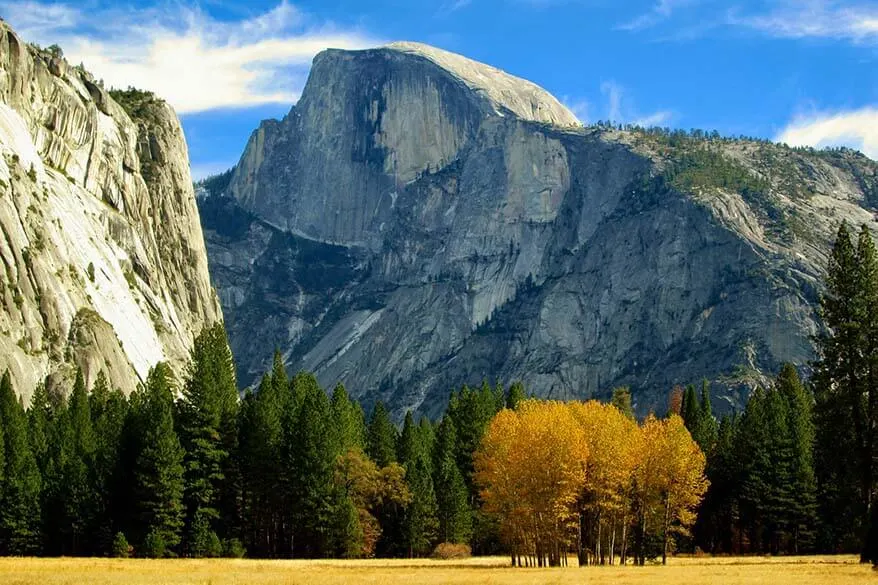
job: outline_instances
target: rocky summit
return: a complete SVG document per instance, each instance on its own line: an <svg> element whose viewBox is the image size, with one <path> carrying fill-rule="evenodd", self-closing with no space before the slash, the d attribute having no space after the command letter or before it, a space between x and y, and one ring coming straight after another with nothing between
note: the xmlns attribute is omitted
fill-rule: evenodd
<svg viewBox="0 0 878 585"><path fill-rule="evenodd" d="M814 354L812 337L820 328L816 308L830 244L841 220L874 227L878 190L878 165L855 151L795 149L762 141L604 125L585 127L557 100L534 84L457 55L412 42L361 51L327 50L316 57L302 97L283 120L265 120L253 134L235 170L202 186L200 205L212 277L221 302L243 383L257 382L277 347L292 370L312 370L326 387L341 382L365 404L384 399L398 415L408 409L438 414L453 387L481 382L522 380L533 394L556 399L604 397L617 385L631 386L638 412L663 411L672 385L710 379L719 408L739 406L744 394L787 360L805 368Z"/></svg>
<svg viewBox="0 0 878 585"><path fill-rule="evenodd" d="M0 370L10 370L15 389L27 400L36 384L47 379L51 388L68 391L75 368L81 367L89 386L101 370L113 386L129 393L158 361L169 361L180 374L193 338L203 326L221 318L220 308L210 285L202 234L190 177L187 150L180 124L170 106L150 94L136 91L109 92L84 69L68 65L57 49L50 51L25 43L4 23L0 22L0 254L3 264L0 298Z"/></svg>

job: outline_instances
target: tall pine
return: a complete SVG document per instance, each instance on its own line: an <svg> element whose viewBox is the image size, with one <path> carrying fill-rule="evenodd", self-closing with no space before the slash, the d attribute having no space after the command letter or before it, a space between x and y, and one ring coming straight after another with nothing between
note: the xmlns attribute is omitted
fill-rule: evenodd
<svg viewBox="0 0 878 585"><path fill-rule="evenodd" d="M2 427L2 451L4 456L0 461L4 468L0 476L0 553L16 555L34 554L39 551L40 519L40 498L41 479L28 436L27 417L13 390L8 370L0 380L0 419Z"/></svg>
<svg viewBox="0 0 878 585"><path fill-rule="evenodd" d="M137 508L142 547L152 556L159 556L168 549L173 549L179 544L184 523L184 507L183 500L184 484L183 449L174 428L173 413L174 381L169 365L160 362L150 371L145 385L142 389L143 397L138 403L144 433L136 460L134 490L137 497Z"/></svg>

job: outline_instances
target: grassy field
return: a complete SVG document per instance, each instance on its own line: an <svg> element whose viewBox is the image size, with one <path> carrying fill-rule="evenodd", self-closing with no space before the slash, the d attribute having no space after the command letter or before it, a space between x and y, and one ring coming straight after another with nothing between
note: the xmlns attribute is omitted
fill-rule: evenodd
<svg viewBox="0 0 878 585"><path fill-rule="evenodd" d="M176 560L54 559L0 558L0 584L9 585L292 585L360 584L365 585L451 585L455 584L564 585L570 584L611 585L681 584L696 585L756 584L777 585L836 585L878 583L878 574L869 567L860 565L855 557L796 557L776 558L749 557L745 558L671 558L668 566L567 568L563 569L512 569L503 558L479 558L465 561L393 560L343 561Z"/></svg>

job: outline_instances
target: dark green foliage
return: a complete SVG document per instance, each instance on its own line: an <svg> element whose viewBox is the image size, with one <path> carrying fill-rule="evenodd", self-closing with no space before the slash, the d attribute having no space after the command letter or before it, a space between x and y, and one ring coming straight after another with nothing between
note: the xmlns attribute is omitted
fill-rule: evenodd
<svg viewBox="0 0 878 585"><path fill-rule="evenodd" d="M144 555L154 557L164 556L167 549L173 549L179 543L184 521L183 493L184 489L184 452L174 428L173 413L173 378L169 367L161 362L149 372L145 386L139 391L143 395L134 401L139 411L135 414L140 420L139 428L144 429L140 450L136 458L134 474L138 519L144 538L143 543Z"/></svg>
<svg viewBox="0 0 878 585"><path fill-rule="evenodd" d="M365 428L364 415L362 409L358 403L350 399L343 384L337 384L333 391L331 402L332 419L335 424L338 434L339 448L342 453L355 449L365 450Z"/></svg>
<svg viewBox="0 0 878 585"><path fill-rule="evenodd" d="M162 558L167 555L168 549L164 536L157 530L151 530L144 539L138 556L149 558Z"/></svg>
<svg viewBox="0 0 878 585"><path fill-rule="evenodd" d="M630 389L627 387L620 387L614 389L612 394L611 403L614 406L627 417L631 419L635 419L633 409Z"/></svg>
<svg viewBox="0 0 878 585"><path fill-rule="evenodd" d="M196 182L194 186L204 188L210 196L219 196L223 194L227 188L234 174L236 167L233 166L227 170L220 173L208 176Z"/></svg>
<svg viewBox="0 0 878 585"><path fill-rule="evenodd" d="M92 476L95 499L95 514L92 531L93 553L108 553L111 549L118 512L116 508L119 504L117 495L121 487L119 472L123 430L128 414L128 402L119 390L111 390L102 371L96 378L89 400L95 439Z"/></svg>
<svg viewBox="0 0 878 585"><path fill-rule="evenodd" d="M875 462L878 451L878 265L871 236L864 225L855 247L847 227L843 222L839 229L828 267L825 294L821 300L821 311L827 331L817 338L821 360L815 363L814 382L816 403L818 492L821 521L821 546L833 550L850 550L855 543L864 544L875 490ZM862 547L861 556L864 561L871 555Z"/></svg>
<svg viewBox="0 0 878 585"><path fill-rule="evenodd" d="M302 391L301 405L292 425L285 430L288 458L286 464L294 473L289 479L292 500L295 504L292 517L295 528L295 545L300 555L311 557L327 556L331 550L332 540L328 527L334 515L334 507L337 503L336 490L334 483L335 462L340 453L338 437L331 423L331 410L328 398L311 375L309 380L300 380Z"/></svg>
<svg viewBox="0 0 878 585"><path fill-rule="evenodd" d="M40 502L41 478L28 436L27 417L13 390L9 373L5 372L0 381L0 419L2 426L3 471L0 475L0 554L24 555L39 551Z"/></svg>
<svg viewBox="0 0 878 585"><path fill-rule="evenodd" d="M666 175L670 182L675 188L686 191L691 191L708 187L720 188L746 195L765 194L769 188L769 183L753 174L742 165L724 156L717 150L707 147L687 149L678 155L674 165L666 171Z"/></svg>
<svg viewBox="0 0 878 585"><path fill-rule="evenodd" d="M179 418L180 438L186 453L184 461L185 477L185 499L190 538L201 538L202 542L190 542L188 546L196 556L205 556L206 545L203 541L221 515L226 524L237 525L238 495L238 472L233 455L238 448L237 423L238 397L234 364L223 326L217 324L207 328L196 338L191 351L188 375L179 406Z"/></svg>
<svg viewBox="0 0 878 585"><path fill-rule="evenodd" d="M123 532L117 532L113 538L111 550L111 556L115 558L127 558L130 556L131 548L127 539Z"/></svg>
<svg viewBox="0 0 878 585"><path fill-rule="evenodd" d="M396 453L397 431L391 422L387 410L380 400L375 406L372 412L367 429L367 455L380 467L384 467L397 460Z"/></svg>
<svg viewBox="0 0 878 585"><path fill-rule="evenodd" d="M246 551L240 540L236 538L233 538L223 542L223 556L227 558L242 558L246 555Z"/></svg>
<svg viewBox="0 0 878 585"><path fill-rule="evenodd" d="M436 540L439 526L437 501L429 466L425 456L420 455L406 466L406 480L412 495L412 500L405 512L403 534L409 557L419 557L428 555L431 551Z"/></svg>
<svg viewBox="0 0 878 585"><path fill-rule="evenodd" d="M506 400L506 407L513 410L517 408L518 404L522 401L526 399L523 383L515 381L509 388Z"/></svg>
<svg viewBox="0 0 878 585"><path fill-rule="evenodd" d="M151 120L155 118L154 108L156 103L160 103L160 101L153 92L140 90L130 86L126 90L116 89L110 89L109 94L113 100L121 106L133 121L144 120Z"/></svg>
<svg viewBox="0 0 878 585"><path fill-rule="evenodd" d="M440 425L437 439L433 466L439 525L438 535L440 542L461 543L467 542L472 532L472 516L469 500L469 492L462 474L457 465L456 451L457 435L453 421L447 414Z"/></svg>

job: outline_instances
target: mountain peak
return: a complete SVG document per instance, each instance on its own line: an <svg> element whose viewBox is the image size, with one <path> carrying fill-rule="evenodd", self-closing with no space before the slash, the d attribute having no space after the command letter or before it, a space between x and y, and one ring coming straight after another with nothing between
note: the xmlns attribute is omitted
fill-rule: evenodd
<svg viewBox="0 0 878 585"><path fill-rule="evenodd" d="M472 90L489 100L494 107L495 114L502 115L507 111L523 119L561 126L580 126L580 122L572 112L564 106L551 94L533 82L514 76L494 67L442 49L416 42L401 41L388 44L383 48L425 58L456 77Z"/></svg>

